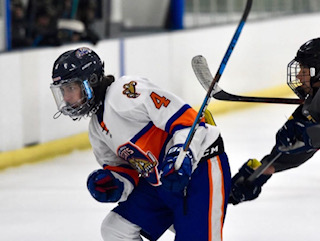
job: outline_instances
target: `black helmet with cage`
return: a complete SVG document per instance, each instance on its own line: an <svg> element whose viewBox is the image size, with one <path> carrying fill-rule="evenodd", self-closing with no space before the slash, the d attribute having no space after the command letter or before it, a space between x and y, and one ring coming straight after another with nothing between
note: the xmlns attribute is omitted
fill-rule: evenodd
<svg viewBox="0 0 320 241"><path fill-rule="evenodd" d="M299 98L304 99L310 94L315 95L319 87L315 87L314 84L320 81L320 38L316 38L308 41L301 46L297 52L296 57L288 64L287 73L287 82L290 88L296 93ZM308 69L307 74L310 79L310 85L311 89L309 91L304 88L304 83L301 82L301 78L303 78L304 71L300 72L302 67Z"/></svg>
<svg viewBox="0 0 320 241"><path fill-rule="evenodd" d="M85 116L89 116L97 111L103 100L106 88L110 85L113 80L110 82L104 75L104 64L96 53L88 47L83 47L74 50L70 50L65 52L58 57L53 66L52 77L53 82L50 87L55 99L59 113L70 116L72 119L76 120ZM68 93L74 93L78 91L72 100L68 97ZM57 118L59 115L55 115Z"/></svg>

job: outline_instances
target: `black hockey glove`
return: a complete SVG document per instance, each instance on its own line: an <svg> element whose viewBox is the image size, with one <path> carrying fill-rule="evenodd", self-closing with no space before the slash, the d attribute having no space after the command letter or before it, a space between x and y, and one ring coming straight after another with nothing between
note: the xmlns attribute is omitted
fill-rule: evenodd
<svg viewBox="0 0 320 241"><path fill-rule="evenodd" d="M238 204L241 202L252 200L257 198L261 192L262 187L267 181L271 176L272 175L261 175L252 182L249 183L247 180L250 175L254 172L254 168L258 167L261 163L255 159L249 159L239 170L237 174L232 178L231 188L231 192L230 194L228 203L232 203L234 205Z"/></svg>
<svg viewBox="0 0 320 241"><path fill-rule="evenodd" d="M292 119L287 121L283 127L277 132L276 137L276 144L278 151L288 154L299 153L306 152L310 150L315 149L312 145L312 142L307 131L307 127L308 128L315 125L315 124L309 121L305 121Z"/></svg>

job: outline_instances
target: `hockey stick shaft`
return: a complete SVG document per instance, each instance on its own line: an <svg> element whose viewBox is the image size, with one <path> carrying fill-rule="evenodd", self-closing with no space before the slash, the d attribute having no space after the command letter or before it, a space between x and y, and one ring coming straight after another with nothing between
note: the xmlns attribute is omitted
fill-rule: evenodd
<svg viewBox="0 0 320 241"><path fill-rule="evenodd" d="M266 97L260 97L242 96L236 95L226 92L222 89L220 89L220 91L213 94L212 97L218 100L233 101L242 102L246 102L265 103L284 104L301 104L305 101L304 100L295 98L286 98Z"/></svg>
<svg viewBox="0 0 320 241"><path fill-rule="evenodd" d="M223 73L227 63L234 48L237 42L246 20L251 9L252 4L252 0L247 0L247 1L244 12L231 41L224 56L217 72L215 76L205 97L200 109L192 126L187 137L182 150L181 150L175 163L175 169L178 170L181 166L194 135L199 125L202 116L207 107L211 97L211 93L216 88L214 88L220 79L220 78Z"/></svg>
<svg viewBox="0 0 320 241"><path fill-rule="evenodd" d="M250 183L252 182L262 174L263 174L263 172L275 162L282 154L280 151L275 157L268 162L261 163L263 164L257 168L247 179L246 181Z"/></svg>

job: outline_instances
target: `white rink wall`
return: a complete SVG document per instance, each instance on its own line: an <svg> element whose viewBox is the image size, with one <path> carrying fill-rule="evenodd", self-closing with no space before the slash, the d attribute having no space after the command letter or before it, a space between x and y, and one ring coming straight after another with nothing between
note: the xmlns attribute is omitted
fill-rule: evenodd
<svg viewBox="0 0 320 241"><path fill-rule="evenodd" d="M64 115L54 121L53 116L56 112L56 106L49 87L51 80L51 71L54 60L64 51L86 45L96 51L105 62L106 74L112 74L119 77L122 72L132 75L141 75L170 90L180 96L192 105L200 105L206 93L197 81L190 64L193 56L200 54L206 57L214 76L228 46L236 28L236 24L228 25L193 30L189 30L120 39L103 40L95 46L88 44L78 44L59 47L43 48L0 54L0 108L1 112L0 127L0 152L19 149L26 145L54 140L87 131L88 119L75 122ZM310 39L320 37L319 26L320 14L309 14L296 17L289 17L260 22L247 22L243 30L220 81L220 85L227 90L234 93L243 93L280 85L286 83L286 65L291 61L300 45Z"/></svg>

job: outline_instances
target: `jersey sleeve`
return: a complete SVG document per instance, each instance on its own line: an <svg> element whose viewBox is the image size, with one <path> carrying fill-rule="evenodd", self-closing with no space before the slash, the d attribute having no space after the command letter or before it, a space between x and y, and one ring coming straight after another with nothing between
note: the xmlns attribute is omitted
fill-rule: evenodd
<svg viewBox="0 0 320 241"><path fill-rule="evenodd" d="M119 201L125 201L134 188L138 185L139 180L139 176L138 172L131 167L126 161L114 154L110 148L101 139L99 134L99 130L97 125L98 121L94 115L90 121L89 128L89 137L93 150L95 156L98 163L105 169L110 170L115 177L124 183L124 190L121 197Z"/></svg>
<svg viewBox="0 0 320 241"><path fill-rule="evenodd" d="M298 167L310 159L317 151L316 150L314 151L291 154L286 154L284 153L272 164L275 169L275 172L279 172ZM261 161L262 163L267 162L267 163L275 157L278 153L277 149L278 148L274 147L271 152L271 153L263 157Z"/></svg>
<svg viewBox="0 0 320 241"><path fill-rule="evenodd" d="M273 166L275 168L275 172L279 172L298 167L310 159L317 151L318 150L312 150L304 152L288 154L284 153L274 161ZM299 105L295 110L289 118L288 117L289 120L294 119L298 121L300 120L303 121L308 121L309 119L305 116L303 115L303 111L304 105ZM275 157L279 152L277 146L274 146L272 150L268 155L264 156L262 160L261 161L262 163L266 162L267 163Z"/></svg>

